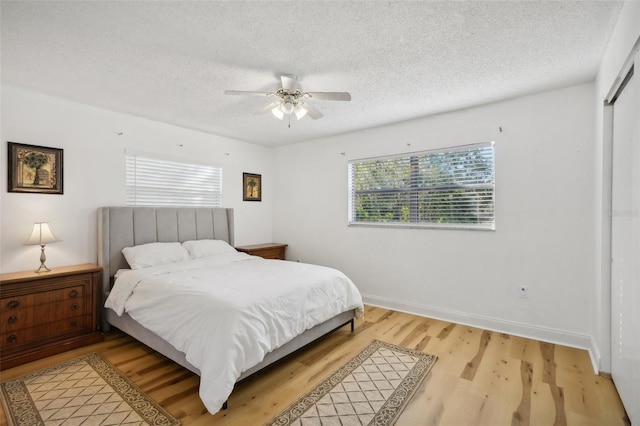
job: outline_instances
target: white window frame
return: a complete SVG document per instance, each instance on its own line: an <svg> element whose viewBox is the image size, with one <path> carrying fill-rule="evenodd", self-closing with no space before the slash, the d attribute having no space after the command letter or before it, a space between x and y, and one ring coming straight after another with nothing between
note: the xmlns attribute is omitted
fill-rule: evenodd
<svg viewBox="0 0 640 426"><path fill-rule="evenodd" d="M350 160L348 166L348 226L490 230L495 230L495 142L487 142L390 156ZM381 170L385 179L375 177ZM363 208L364 203L370 203L371 209ZM369 221L365 217L368 213L373 216ZM445 163L445 168L433 166Z"/></svg>
<svg viewBox="0 0 640 426"><path fill-rule="evenodd" d="M180 159L168 159L157 155L127 151L125 155L126 167L126 206L183 207L222 207L222 168L216 166L184 161Z"/></svg>

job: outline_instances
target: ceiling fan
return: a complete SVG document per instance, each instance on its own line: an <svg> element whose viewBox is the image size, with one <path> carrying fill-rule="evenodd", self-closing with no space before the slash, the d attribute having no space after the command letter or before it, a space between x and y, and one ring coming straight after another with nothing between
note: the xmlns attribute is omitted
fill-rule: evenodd
<svg viewBox="0 0 640 426"><path fill-rule="evenodd" d="M306 115L315 120L323 117L322 113L312 105L309 101L320 100L351 101L351 95L347 92L303 92L298 84L297 76L289 74L285 74L281 76L281 87L273 92L241 91L235 90L225 90L225 95L237 95L260 96L276 98L274 101L255 113L256 114L262 114L270 111L277 118L282 120L286 114L289 118L289 128L290 126L290 118L293 113L299 121Z"/></svg>

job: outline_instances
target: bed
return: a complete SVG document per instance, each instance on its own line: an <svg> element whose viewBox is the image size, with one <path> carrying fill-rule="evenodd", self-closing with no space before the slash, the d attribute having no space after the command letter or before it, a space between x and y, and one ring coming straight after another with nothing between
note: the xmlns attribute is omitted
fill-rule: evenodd
<svg viewBox="0 0 640 426"><path fill-rule="evenodd" d="M350 323L353 332L354 318L362 312L362 299L354 285L341 272L318 266L275 260L266 260L233 251L234 237L233 208L102 207L98 212L98 262L103 268L101 295L101 326L104 332L114 326L184 367L201 376L200 396L209 412L214 413L224 407L234 384L330 332ZM193 247L230 247L212 257L187 258L171 263L141 268L137 259L132 269L123 255L123 249L157 246L175 248L180 245L190 249L189 256L200 253ZM308 285L300 285L301 290L311 293L296 295L285 293L273 296L282 287L290 290L295 283L312 278L324 286L339 281L335 290L326 288L304 290ZM274 328L252 336L256 316L264 311ZM196 319L195 326L181 323L183 316L194 316L197 309L201 309L203 315L218 315L209 320ZM188 308L176 304L183 296L175 282L187 285L188 292L199 296L185 303ZM243 330L232 337L218 336L221 328ZM236 313L234 305L252 306L250 314ZM314 305L333 305L330 312L318 312ZM268 299L269 309L253 302L261 297ZM204 299L216 299L216 309L206 307ZM239 293L247 296L248 302L237 302ZM332 299L318 304L318 294ZM274 300L287 304L272 309ZM214 292L212 296L201 296L199 291ZM164 322L167 311L176 317ZM181 329L168 329L179 322ZM272 327L261 321L259 327ZM308 300L316 304L305 307ZM131 261L131 252L126 252ZM219 325L226 322L233 325Z"/></svg>

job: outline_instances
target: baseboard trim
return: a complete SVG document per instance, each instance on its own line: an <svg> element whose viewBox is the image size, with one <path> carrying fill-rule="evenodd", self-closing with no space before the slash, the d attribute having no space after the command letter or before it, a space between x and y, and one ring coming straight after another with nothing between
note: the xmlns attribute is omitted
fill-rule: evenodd
<svg viewBox="0 0 640 426"><path fill-rule="evenodd" d="M593 336L570 332L562 330L484 316L430 306L412 303L363 293L362 296L365 304L436 319L493 331L581 349L586 350L590 357L595 374L599 374L600 355Z"/></svg>

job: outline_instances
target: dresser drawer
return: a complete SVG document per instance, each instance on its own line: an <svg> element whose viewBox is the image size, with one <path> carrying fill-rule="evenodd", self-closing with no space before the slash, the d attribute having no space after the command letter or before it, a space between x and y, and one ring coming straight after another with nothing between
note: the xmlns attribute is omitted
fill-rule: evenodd
<svg viewBox="0 0 640 426"><path fill-rule="evenodd" d="M85 316L77 316L68 318L63 320L48 322L36 327L32 327L14 331L3 331L0 335L0 346L3 350L8 349L17 348L23 345L28 345L36 341L40 341L44 339L54 339L65 335L76 334L80 332L84 332L87 328L87 322Z"/></svg>
<svg viewBox="0 0 640 426"><path fill-rule="evenodd" d="M39 305L59 302L70 299L77 300L83 298L84 294L84 289L88 282L80 285L76 285L59 289L9 297L0 298L0 305L2 309L2 313L3 319L2 324L4 324L4 315L17 310L28 308Z"/></svg>
<svg viewBox="0 0 640 426"><path fill-rule="evenodd" d="M27 308L7 310L2 312L0 321L0 333L14 331L47 323L85 314L85 303L83 298L72 298L53 303L38 305Z"/></svg>
<svg viewBox="0 0 640 426"><path fill-rule="evenodd" d="M266 259L277 259L284 260L284 250L281 248L272 248L268 249L264 249L259 251L257 251L253 254L262 257Z"/></svg>

